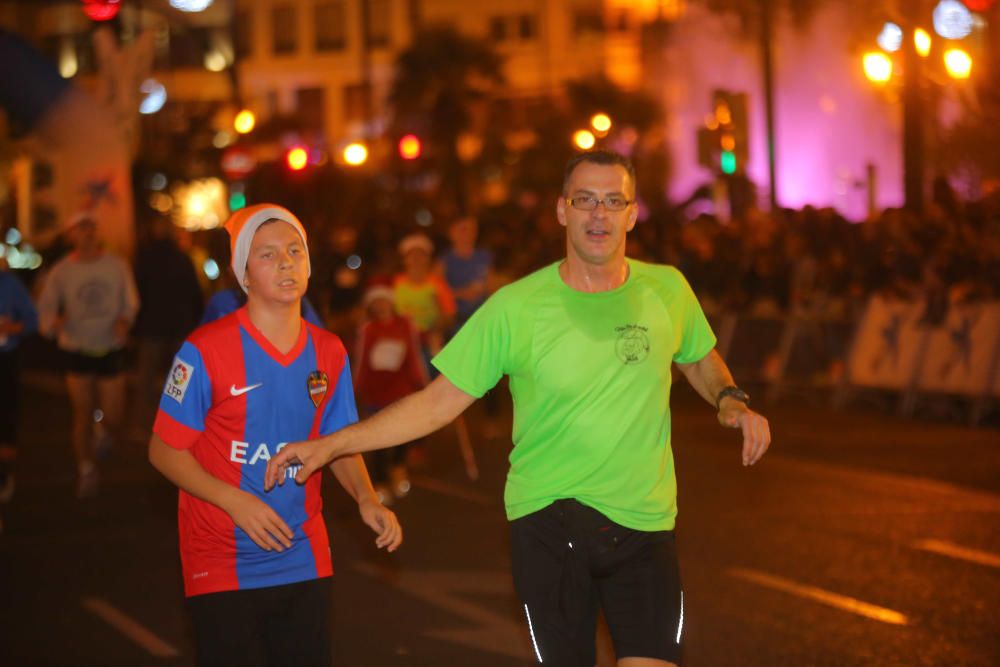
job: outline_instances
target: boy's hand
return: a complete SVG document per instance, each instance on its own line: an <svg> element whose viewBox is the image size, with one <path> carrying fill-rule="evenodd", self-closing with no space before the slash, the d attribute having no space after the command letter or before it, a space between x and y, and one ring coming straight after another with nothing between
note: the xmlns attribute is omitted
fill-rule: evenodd
<svg viewBox="0 0 1000 667"><path fill-rule="evenodd" d="M365 499L359 502L359 510L362 519L377 535L375 543L378 548L386 548L388 552L394 552L403 541L403 532L396 515L375 499Z"/></svg>
<svg viewBox="0 0 1000 667"><path fill-rule="evenodd" d="M289 527L271 507L251 494L241 490L235 490L232 501L224 508L237 526L245 532L262 550L280 552L291 547L291 541L294 535Z"/></svg>

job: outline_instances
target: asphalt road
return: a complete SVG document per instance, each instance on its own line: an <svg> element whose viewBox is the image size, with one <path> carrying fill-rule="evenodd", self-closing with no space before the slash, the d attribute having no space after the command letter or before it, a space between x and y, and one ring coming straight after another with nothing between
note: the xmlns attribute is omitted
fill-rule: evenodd
<svg viewBox="0 0 1000 667"><path fill-rule="evenodd" d="M713 413L682 386L675 397L674 442L680 488L678 542L685 589L684 666L1000 666L1000 432L995 425L973 429L939 417L904 421L867 404L832 413L815 395L791 396L768 410L776 443L762 463L749 470L741 467L737 435L715 425ZM33 375L26 384L23 446L16 499L3 509L6 527L0 543L0 666L192 666L192 647L184 609L177 552L175 490L147 465L143 442L120 443L104 467L101 496L88 502L74 499L74 471L68 443L68 408L56 377ZM451 428L429 440L427 469L417 472L413 494L396 506L408 539L397 555L380 554L343 493L329 480L324 493L335 566L333 639L337 666L513 666L530 664L531 648L510 581L507 534L501 499L509 439L482 437L482 416L477 405L469 416L483 478L473 483L465 477ZM602 664L609 664L609 650L602 639Z"/></svg>

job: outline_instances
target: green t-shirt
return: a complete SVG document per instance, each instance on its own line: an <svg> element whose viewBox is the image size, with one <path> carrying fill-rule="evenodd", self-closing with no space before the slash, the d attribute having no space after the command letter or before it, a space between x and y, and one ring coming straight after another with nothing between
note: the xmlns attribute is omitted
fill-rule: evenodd
<svg viewBox="0 0 1000 667"><path fill-rule="evenodd" d="M561 498L574 498L625 526L646 531L673 529L676 515L676 484L670 441L670 411L671 362L690 363L701 359L714 348L716 339L688 283L676 268L628 260L630 275L618 289L597 293L578 292L563 283L555 263L497 291L470 319L432 362L455 386L479 398L507 374L514 403L513 447L505 493L506 514L511 521L543 508Z"/></svg>

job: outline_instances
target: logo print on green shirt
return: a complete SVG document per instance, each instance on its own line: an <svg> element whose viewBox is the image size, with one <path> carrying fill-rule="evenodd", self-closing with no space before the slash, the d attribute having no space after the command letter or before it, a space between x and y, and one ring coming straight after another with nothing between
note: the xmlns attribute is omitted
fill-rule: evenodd
<svg viewBox="0 0 1000 667"><path fill-rule="evenodd" d="M629 324L615 328L619 335L615 344L616 354L625 365L639 364L647 358L650 348L649 340L646 333L648 329L640 325Z"/></svg>

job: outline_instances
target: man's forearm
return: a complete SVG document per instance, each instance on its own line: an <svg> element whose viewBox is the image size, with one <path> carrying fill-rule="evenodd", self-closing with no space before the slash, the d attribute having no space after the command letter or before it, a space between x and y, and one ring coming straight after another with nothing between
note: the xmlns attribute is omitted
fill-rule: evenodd
<svg viewBox="0 0 1000 667"><path fill-rule="evenodd" d="M702 359L695 363L678 365L696 391L708 402L714 407L718 407L716 403L716 396L726 387L735 384L733 376L721 356L714 349Z"/></svg>
<svg viewBox="0 0 1000 667"><path fill-rule="evenodd" d="M448 424L459 415L474 401L474 397L458 389L443 376L439 376L428 386L390 405L373 416L330 435L324 440L334 444L334 455L338 457L402 444L424 436Z"/></svg>

